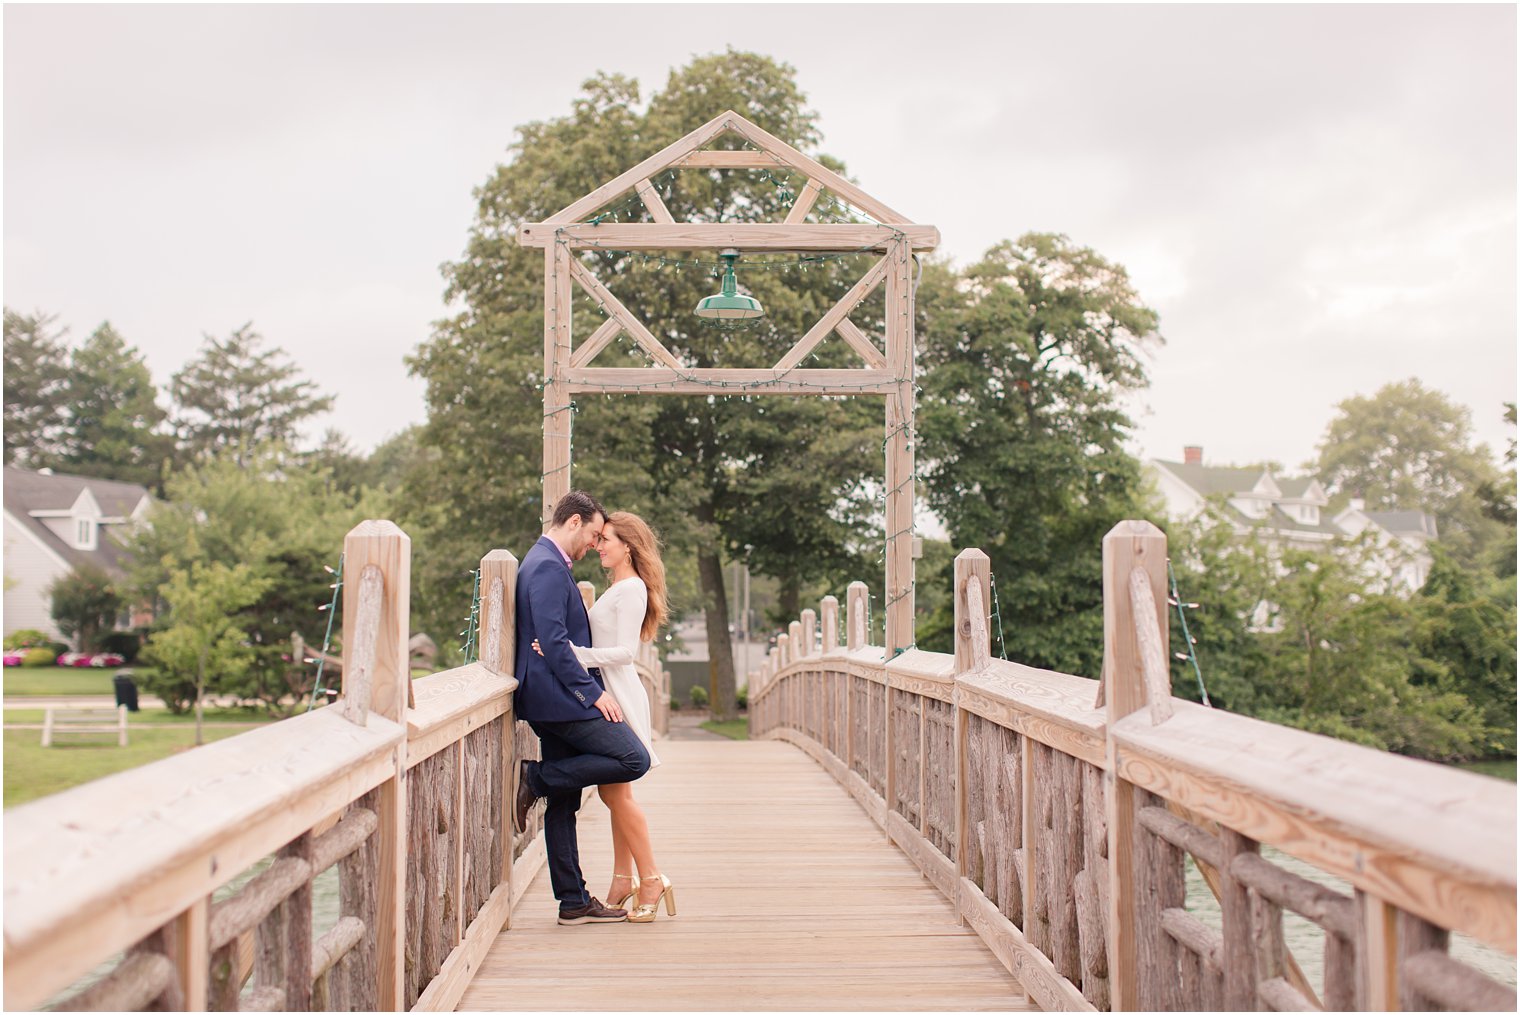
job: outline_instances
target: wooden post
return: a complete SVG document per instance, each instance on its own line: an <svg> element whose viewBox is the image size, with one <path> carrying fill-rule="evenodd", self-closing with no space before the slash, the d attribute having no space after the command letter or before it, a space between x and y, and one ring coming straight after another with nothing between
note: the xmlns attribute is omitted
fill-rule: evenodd
<svg viewBox="0 0 1520 1015"><path fill-rule="evenodd" d="M501 675L511 675L515 658L515 589L518 560L512 553L503 549L489 551L480 561L480 583L482 592L481 641L480 661L491 670Z"/></svg>
<svg viewBox="0 0 1520 1015"><path fill-rule="evenodd" d="M374 658L370 713L404 727L410 683L409 655L410 539L392 521L362 521L344 538L345 570L359 575L372 563L381 569L384 593ZM377 1010L398 1011L405 1007L405 913L407 828L405 742L396 748L394 777L379 787L378 815L379 867L375 881L378 894L375 933L377 952ZM344 596L344 647L347 654L358 616L357 598ZM344 666L344 683L349 679L349 666Z"/></svg>
<svg viewBox="0 0 1520 1015"><path fill-rule="evenodd" d="M1143 568L1150 580L1157 611L1163 651L1169 659L1166 575L1166 537L1155 525L1145 521L1120 521L1103 539L1104 619L1104 654L1102 681L1108 727L1146 705L1143 667L1131 604L1130 575L1138 567ZM1110 985L1113 1010L1138 1011L1135 873L1135 789L1117 775L1116 744L1111 736L1107 740L1108 770L1105 774L1108 820Z"/></svg>
<svg viewBox="0 0 1520 1015"><path fill-rule="evenodd" d="M1220 825L1219 834L1222 850L1222 861L1218 869L1220 887L1219 898L1222 916L1222 966L1225 1009L1231 1011L1255 1010L1257 1006L1257 983L1249 889L1233 876L1231 865L1237 856L1258 851L1257 842Z"/></svg>
<svg viewBox="0 0 1520 1015"><path fill-rule="evenodd" d="M1397 909L1380 898L1356 888L1355 894L1358 938L1356 956L1358 973L1356 1011L1398 1011L1399 986L1398 982Z"/></svg>
<svg viewBox="0 0 1520 1015"><path fill-rule="evenodd" d="M203 897L192 904L166 927L166 952L173 962L180 992L180 1002L186 1011L207 1011L209 974L208 929L210 897Z"/></svg>
<svg viewBox="0 0 1520 1015"><path fill-rule="evenodd" d="M954 574L955 671L957 675L973 672L990 660L990 628L986 611L990 603L990 560L982 550L968 547L955 557Z"/></svg>
<svg viewBox="0 0 1520 1015"><path fill-rule="evenodd" d="M542 523L545 530L550 526L554 504L570 490L573 413L568 382L571 354L571 320L572 280L569 251L565 244L555 241L545 248L545 298L544 333L546 374L543 389L544 430Z"/></svg>
<svg viewBox="0 0 1520 1015"><path fill-rule="evenodd" d="M869 589L866 583L857 581L849 584L847 591L847 613L846 646L848 651L854 652L869 644L869 633L866 629L866 616L868 604Z"/></svg>
<svg viewBox="0 0 1520 1015"><path fill-rule="evenodd" d="M816 642L817 622L817 613L811 609L804 609L801 613L801 628L803 649L801 655L810 658L818 653Z"/></svg>
<svg viewBox="0 0 1520 1015"><path fill-rule="evenodd" d="M839 604L836 597L831 595L823 597L820 604L822 639L822 652L827 653L836 651L838 647L838 622Z"/></svg>
<svg viewBox="0 0 1520 1015"><path fill-rule="evenodd" d="M914 352L913 269L910 244L900 237L888 245L885 305L885 341L887 368L894 376L893 390L886 395L886 526L885 645L888 659L914 643L914 469L915 373Z"/></svg>

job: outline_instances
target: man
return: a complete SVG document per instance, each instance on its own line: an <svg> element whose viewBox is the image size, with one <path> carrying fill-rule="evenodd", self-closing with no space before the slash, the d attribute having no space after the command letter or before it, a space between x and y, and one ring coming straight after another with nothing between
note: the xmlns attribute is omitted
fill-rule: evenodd
<svg viewBox="0 0 1520 1015"><path fill-rule="evenodd" d="M528 811L538 797L548 797L544 826L551 884L559 905L558 923L564 925L623 921L627 911L606 906L587 893L579 862L576 819L584 787L633 781L647 772L651 761L646 749L624 720L615 698L604 689L597 670L588 671L577 661L570 644L591 645L589 619L571 571L571 564L599 542L606 515L600 504L586 492L572 490L556 504L549 529L524 557L519 568L516 595L515 709L517 717L528 722L540 740L542 760L521 762L514 818L519 831L525 826ZM543 655L530 648L536 638Z"/></svg>

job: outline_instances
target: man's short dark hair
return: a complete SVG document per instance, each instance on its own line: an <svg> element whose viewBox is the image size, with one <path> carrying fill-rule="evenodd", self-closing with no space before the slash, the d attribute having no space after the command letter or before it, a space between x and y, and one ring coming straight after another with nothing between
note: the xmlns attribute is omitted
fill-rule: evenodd
<svg viewBox="0 0 1520 1015"><path fill-rule="evenodd" d="M556 503L552 518L552 526L557 528L562 527L574 516L579 516L585 524L590 524L598 514L605 519L607 514L600 502L590 494L580 490L571 490Z"/></svg>

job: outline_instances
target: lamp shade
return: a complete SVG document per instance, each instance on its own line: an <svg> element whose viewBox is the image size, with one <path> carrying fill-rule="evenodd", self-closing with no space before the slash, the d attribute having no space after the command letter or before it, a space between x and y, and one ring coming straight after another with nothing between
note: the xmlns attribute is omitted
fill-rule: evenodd
<svg viewBox="0 0 1520 1015"><path fill-rule="evenodd" d="M701 298L694 311L697 317L716 320L741 320L758 318L764 315L764 309L756 298L737 293L737 283L734 266L738 256L738 251L725 251L720 255L726 263L720 293Z"/></svg>

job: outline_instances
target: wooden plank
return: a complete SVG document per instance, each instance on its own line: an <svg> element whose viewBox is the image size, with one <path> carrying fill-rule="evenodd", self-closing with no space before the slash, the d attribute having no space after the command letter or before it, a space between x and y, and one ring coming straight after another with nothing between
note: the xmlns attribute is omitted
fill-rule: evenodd
<svg viewBox="0 0 1520 1015"><path fill-rule="evenodd" d="M1512 952L1515 944L1515 881L1516 791L1512 784L1250 719L1179 700L1174 718L1160 728L1128 718L1110 729L1124 777L1263 843L1270 844L1419 916Z"/></svg>
<svg viewBox="0 0 1520 1015"><path fill-rule="evenodd" d="M175 974L179 982L180 1001L186 1011L206 1011L208 1000L209 973L208 926L210 900L209 895L194 902L168 926L168 946L166 950L175 968Z"/></svg>
<svg viewBox="0 0 1520 1015"><path fill-rule="evenodd" d="M666 348L640 320L577 259L569 258L568 263L570 274L599 305L601 309L618 322L652 360L669 368L679 370L685 365Z"/></svg>
<svg viewBox="0 0 1520 1015"><path fill-rule="evenodd" d="M554 926L555 904L542 875L513 916L514 931L499 937L458 1005L461 1010L631 1009L729 1010L742 998L742 1007L785 1010L1028 1009L1027 992L971 930L956 923L953 906L932 887L824 769L794 747L769 740L733 743L676 740L661 742L662 766L637 785L665 871L680 888L680 912L645 928L561 928ZM598 888L610 861L606 811L594 798L581 810L582 864ZM567 991L563 977L565 950L590 947L597 961L576 974L577 989ZM759 896L732 881L736 865L773 887ZM628 989L635 982L658 984L648 992ZM772 834L778 826L790 829L784 843ZM851 904L868 891L872 907Z"/></svg>
<svg viewBox="0 0 1520 1015"><path fill-rule="evenodd" d="M511 886L503 883L496 888L469 927L460 945L451 952L439 971L419 997L412 1011L453 1011L469 987L474 976L505 926L512 901Z"/></svg>
<svg viewBox="0 0 1520 1015"><path fill-rule="evenodd" d="M1358 889L1356 893L1358 924L1356 956L1358 970L1356 1011L1397 1011L1399 994L1396 920L1398 911L1386 902Z"/></svg>
<svg viewBox="0 0 1520 1015"><path fill-rule="evenodd" d="M408 768L413 767L435 753L461 740L469 733L493 721L510 709L516 682L514 678L496 675L481 662L416 679L418 707L408 713Z"/></svg>
<svg viewBox="0 0 1520 1015"><path fill-rule="evenodd" d="M588 364L620 335L623 330L622 323L616 318L609 318L573 351L569 365L574 368L584 367Z"/></svg>
<svg viewBox="0 0 1520 1015"><path fill-rule="evenodd" d="M871 369L883 369L886 365L886 359L870 338L848 319L844 317L835 326L834 331L861 356Z"/></svg>
<svg viewBox="0 0 1520 1015"><path fill-rule="evenodd" d="M601 393L773 395L881 395L895 389L896 380L889 371L865 369L798 369L782 372L771 369L657 368L567 368L564 388L568 394L587 392Z"/></svg>
<svg viewBox="0 0 1520 1015"><path fill-rule="evenodd" d="M806 182L785 219L785 224L798 224L804 222L814 205L823 188L816 180L809 178Z"/></svg>
<svg viewBox="0 0 1520 1015"><path fill-rule="evenodd" d="M997 909L973 883L964 880L960 883L961 909L968 923L1010 972L1018 978L1034 1002L1046 1010L1079 1011L1092 1011L1096 1010L1071 983L1060 976L1043 952L1029 944L1025 935L1005 917Z"/></svg>
<svg viewBox="0 0 1520 1015"><path fill-rule="evenodd" d="M775 370L788 370L800 364L825 337L839 327L840 323L847 320L849 314L885 280L888 271L890 255L878 262L857 282L812 326L776 364ZM885 359L878 354L877 358L885 365Z"/></svg>
<svg viewBox="0 0 1520 1015"><path fill-rule="evenodd" d="M734 248L744 252L773 250L846 253L888 249L900 235L914 251L931 251L939 245L940 237L937 227L914 224L895 225L740 223L689 223L667 224L630 223L576 224L525 223L518 229L518 243L526 248L562 246L572 250L595 249L625 251L666 250L714 250Z"/></svg>
<svg viewBox="0 0 1520 1015"><path fill-rule="evenodd" d="M990 721L1100 768L1108 766L1101 713L1089 707L1094 681L992 660L991 669L979 674L961 676L957 682L960 706ZM1038 679L1028 680L1009 675L1009 667L1039 675ZM1079 687L1075 692L1057 682L1047 682L1045 677L1061 678Z"/></svg>
<svg viewBox="0 0 1520 1015"><path fill-rule="evenodd" d="M899 380L894 391L888 393L885 409L886 459L884 476L886 541L885 556L885 646L889 656L908 649L915 641L915 560L913 556L916 484L914 431L916 403L912 261L910 248L905 242L895 241L889 246L886 260L885 341L888 370Z"/></svg>
<svg viewBox="0 0 1520 1015"><path fill-rule="evenodd" d="M804 175L817 181L832 192L866 214L882 222L903 223L907 221L906 217L876 199L842 176L741 116L734 114L727 127L731 130Z"/></svg>
<svg viewBox="0 0 1520 1015"><path fill-rule="evenodd" d="M675 165L679 168L687 169L708 168L770 168L785 167L783 163L774 156L764 151L751 149L713 150L696 151L680 159Z"/></svg>
<svg viewBox="0 0 1520 1015"><path fill-rule="evenodd" d="M649 179L645 178L637 183L634 188L652 217L658 223L671 224L675 221L659 194Z"/></svg>
<svg viewBox="0 0 1520 1015"><path fill-rule="evenodd" d="M728 130L734 114L730 111L721 114L647 158L628 170L548 218L549 223L574 222L590 214L629 191L641 180L650 178Z"/></svg>
<svg viewBox="0 0 1520 1015"><path fill-rule="evenodd" d="M568 381L572 351L572 258L564 243L550 243L545 248L545 271L543 425L543 489L541 520L544 529L549 527L555 503L571 488L573 409L570 398L572 391Z"/></svg>

